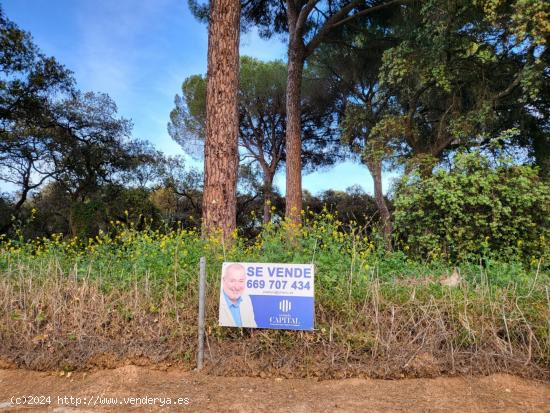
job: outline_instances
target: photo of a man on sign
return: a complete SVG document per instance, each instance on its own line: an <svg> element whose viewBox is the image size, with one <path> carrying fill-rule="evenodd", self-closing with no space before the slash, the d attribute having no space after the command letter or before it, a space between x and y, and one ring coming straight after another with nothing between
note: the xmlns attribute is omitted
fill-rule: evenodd
<svg viewBox="0 0 550 413"><path fill-rule="evenodd" d="M257 325L254 316L254 312L251 300L248 294L246 294L246 280L247 280L245 268L242 264L236 263L226 263L223 268L222 275L220 300L219 315L220 325L224 326L257 328Z"/></svg>

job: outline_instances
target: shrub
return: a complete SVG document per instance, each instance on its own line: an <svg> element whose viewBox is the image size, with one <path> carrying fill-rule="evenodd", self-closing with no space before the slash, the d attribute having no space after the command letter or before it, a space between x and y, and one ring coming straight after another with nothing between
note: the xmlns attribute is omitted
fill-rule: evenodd
<svg viewBox="0 0 550 413"><path fill-rule="evenodd" d="M548 261L548 240L550 233L550 186L539 178L536 169L529 166L519 166L502 159L494 163L478 152L457 154L450 169L437 171L431 178L423 179L414 174L404 177L397 186L395 200L395 228L398 244L414 256L428 258L442 257L454 260L476 258L489 254L508 258L518 256L525 260L537 260L545 256Z"/></svg>
<svg viewBox="0 0 550 413"><path fill-rule="evenodd" d="M265 225L254 242L237 236L231 245L221 244L218 237L203 238L198 230L137 228L136 223L113 222L110 230L90 239L64 238L59 234L32 240L0 238L0 358L22 367L45 370L60 369L89 369L107 365L111 367L138 360L142 363L180 364L193 369L196 347L198 284L198 264L201 256L207 257L206 327L208 372L213 374L268 375L335 377L364 376L390 378L465 373L469 374L512 373L547 379L550 375L550 338L548 334L548 289L550 272L515 264L488 259L484 268L474 263L459 263L461 282L455 289L440 285L440 279L454 271L454 265L436 259L428 263L413 261L401 251L387 253L367 236L364 228L340 222L327 208L318 213L304 212L302 227L286 221ZM315 267L315 332L271 330L230 329L217 325L220 273L223 261L313 263ZM295 236L289 239L289 228Z"/></svg>

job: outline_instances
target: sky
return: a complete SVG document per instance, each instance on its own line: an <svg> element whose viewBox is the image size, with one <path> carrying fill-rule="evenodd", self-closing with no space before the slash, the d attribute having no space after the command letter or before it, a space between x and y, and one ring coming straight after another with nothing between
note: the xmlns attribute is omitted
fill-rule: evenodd
<svg viewBox="0 0 550 413"><path fill-rule="evenodd" d="M35 43L43 53L54 57L74 73L78 88L84 91L105 92L111 96L117 104L120 115L133 121L135 138L146 139L167 155L184 155L179 145L171 139L167 131L170 111L174 108L174 95L180 92L181 82L189 75L206 73L207 59L207 27L192 16L185 0L0 0L6 16L21 28L31 33ZM328 169L303 176L303 188L315 194L328 189L343 190L353 185L359 185L372 195L372 180L365 166L347 161ZM264 60L286 59L286 47L281 38L261 39L252 31L241 35L240 54ZM275 184L284 194L284 171L276 175ZM200 168L202 166L188 158L188 165ZM385 179L385 190L388 183Z"/></svg>

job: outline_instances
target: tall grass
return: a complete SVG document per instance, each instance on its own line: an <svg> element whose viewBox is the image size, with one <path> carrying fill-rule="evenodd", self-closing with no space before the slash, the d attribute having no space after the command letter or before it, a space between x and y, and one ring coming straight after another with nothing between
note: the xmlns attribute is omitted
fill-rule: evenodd
<svg viewBox="0 0 550 413"><path fill-rule="evenodd" d="M290 241L286 225L268 225L252 243L236 236L232 246L222 245L214 239L202 239L196 231L137 231L134 227L115 223L112 231L89 240L63 239L59 236L31 241L3 241L0 248L0 357L16 365L38 369L108 367L127 360L137 363L178 363L191 368L195 355L199 257L205 255L208 263L207 368L219 374L267 374L334 377L366 374L375 377L428 376L443 374L507 372L550 379L550 307L548 266L540 259L527 266L512 259L505 263L485 258L475 262L449 263L441 261L419 262L411 260L403 252L383 253L377 242L353 224L344 225L325 212L293 231L297 236ZM221 264L224 260L250 262L314 262L316 270L316 330L312 332L228 329L217 326L217 305ZM441 285L440 280L456 270L462 279L454 289Z"/></svg>

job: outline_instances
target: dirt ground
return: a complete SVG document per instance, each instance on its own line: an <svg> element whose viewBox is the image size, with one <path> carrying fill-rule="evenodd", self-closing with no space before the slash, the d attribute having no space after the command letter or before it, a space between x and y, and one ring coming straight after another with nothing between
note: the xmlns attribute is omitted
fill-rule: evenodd
<svg viewBox="0 0 550 413"><path fill-rule="evenodd" d="M354 379L317 381L313 379L256 378L220 377L172 369L166 371L129 365L117 369L67 374L38 372L12 369L0 371L0 413L18 411L72 412L159 411L206 412L397 412L550 412L550 383L527 380L507 375L495 375L487 377L458 377L452 378L388 380Z"/></svg>

